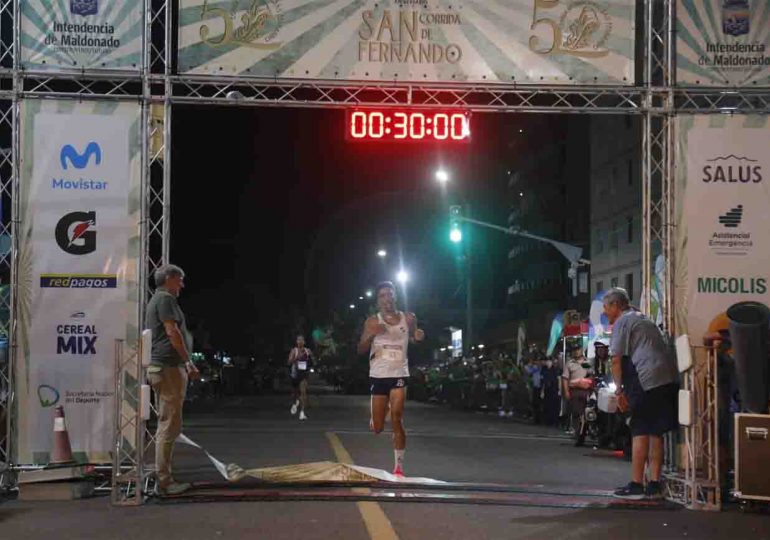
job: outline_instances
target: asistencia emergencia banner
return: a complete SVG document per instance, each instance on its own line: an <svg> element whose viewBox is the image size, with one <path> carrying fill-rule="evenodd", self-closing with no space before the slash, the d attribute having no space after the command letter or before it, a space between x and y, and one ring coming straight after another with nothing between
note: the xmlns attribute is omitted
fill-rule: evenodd
<svg viewBox="0 0 770 540"><path fill-rule="evenodd" d="M770 305L770 238L768 224L770 209L770 123L766 115L695 115L678 117L676 122L677 140L675 185L676 219L675 275L677 328L679 334L688 334L693 345L702 345L704 335L725 329L727 309L736 303L749 300Z"/></svg>

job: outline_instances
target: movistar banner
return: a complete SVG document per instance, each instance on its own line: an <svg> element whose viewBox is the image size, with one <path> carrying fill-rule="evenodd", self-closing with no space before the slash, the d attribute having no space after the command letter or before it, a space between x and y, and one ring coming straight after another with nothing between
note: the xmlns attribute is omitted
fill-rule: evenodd
<svg viewBox="0 0 770 540"><path fill-rule="evenodd" d="M138 71L142 65L142 46L144 31L143 8L144 2L120 0L61 0L54 2L47 0L20 0L21 20L21 62L24 69L72 69L121 70Z"/></svg>
<svg viewBox="0 0 770 540"><path fill-rule="evenodd" d="M115 340L125 340L126 355L136 346L140 295L138 286L141 158L140 106L134 103L29 100L22 103L21 131L22 155L20 190L18 324L15 362L18 403L18 463L46 463L51 449L54 406L63 405L73 450L89 461L107 461L114 446Z"/></svg>
<svg viewBox="0 0 770 540"><path fill-rule="evenodd" d="M424 82L476 82L574 84L634 84L635 0L237 0L180 0L179 27L179 69L181 73L298 79L407 81Z"/></svg>
<svg viewBox="0 0 770 540"><path fill-rule="evenodd" d="M676 25L676 71L677 83L681 85L720 86L742 86L749 87L770 86L770 3L766 0L677 0Z"/></svg>
<svg viewBox="0 0 770 540"><path fill-rule="evenodd" d="M688 333L693 344L700 344L704 334L726 329L726 309L738 302L752 299L770 305L770 231L768 219L770 212L770 123L766 115L696 115L678 117L676 124L678 141L676 156L676 226L677 238L675 267L677 326L681 333Z"/></svg>

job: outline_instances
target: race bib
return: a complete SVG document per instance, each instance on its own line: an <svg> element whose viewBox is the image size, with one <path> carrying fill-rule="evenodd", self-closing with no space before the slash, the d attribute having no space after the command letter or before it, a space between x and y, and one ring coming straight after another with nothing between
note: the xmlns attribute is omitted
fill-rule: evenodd
<svg viewBox="0 0 770 540"><path fill-rule="evenodd" d="M307 370L307 361L298 361L297 365L298 369L303 371L306 370Z"/></svg>
<svg viewBox="0 0 770 540"><path fill-rule="evenodd" d="M384 354L385 358L391 361L403 361L403 352L401 347L399 346L386 345L384 348Z"/></svg>

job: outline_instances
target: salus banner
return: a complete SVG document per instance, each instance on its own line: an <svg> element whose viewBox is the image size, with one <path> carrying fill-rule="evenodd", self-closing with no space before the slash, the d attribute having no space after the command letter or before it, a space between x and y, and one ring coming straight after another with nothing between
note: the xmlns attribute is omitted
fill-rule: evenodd
<svg viewBox="0 0 770 540"><path fill-rule="evenodd" d="M678 334L688 334L694 345L702 344L704 335L726 330L726 310L738 302L751 300L770 305L770 166L770 123L766 115L696 115L678 117L676 123L677 137L675 195L676 206L675 299Z"/></svg>
<svg viewBox="0 0 770 540"><path fill-rule="evenodd" d="M179 31L179 72L192 75L245 76L285 79L344 80L354 81L473 82L575 84L634 84L635 0L190 0L180 0Z"/></svg>

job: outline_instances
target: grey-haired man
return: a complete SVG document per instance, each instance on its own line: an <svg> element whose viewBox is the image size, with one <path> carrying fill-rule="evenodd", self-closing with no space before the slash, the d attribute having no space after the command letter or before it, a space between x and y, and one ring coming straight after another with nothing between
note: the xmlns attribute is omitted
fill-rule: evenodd
<svg viewBox="0 0 770 540"><path fill-rule="evenodd" d="M183 404L187 386L188 377L196 379L201 375L191 360L193 341L177 299L184 285L184 271L177 266L168 264L157 269L154 276L157 289L147 306L146 315L146 327L152 331L151 365L148 369L148 380L155 393L158 412L158 423L156 433L156 455L155 459L158 487L158 493L162 495L177 495L189 489L189 484L175 482L172 476L171 466L174 442L181 432Z"/></svg>
<svg viewBox="0 0 770 540"><path fill-rule="evenodd" d="M633 440L632 457L632 481L615 491L615 497L627 499L662 498L661 477L664 453L663 435L677 427L677 409L678 373L674 359L670 356L662 334L655 324L630 306L629 294L622 288L613 288L605 294L603 301L604 311L613 327L610 342L611 369L621 403L626 403L631 415L630 426ZM644 487L645 465L649 468L649 483Z"/></svg>

